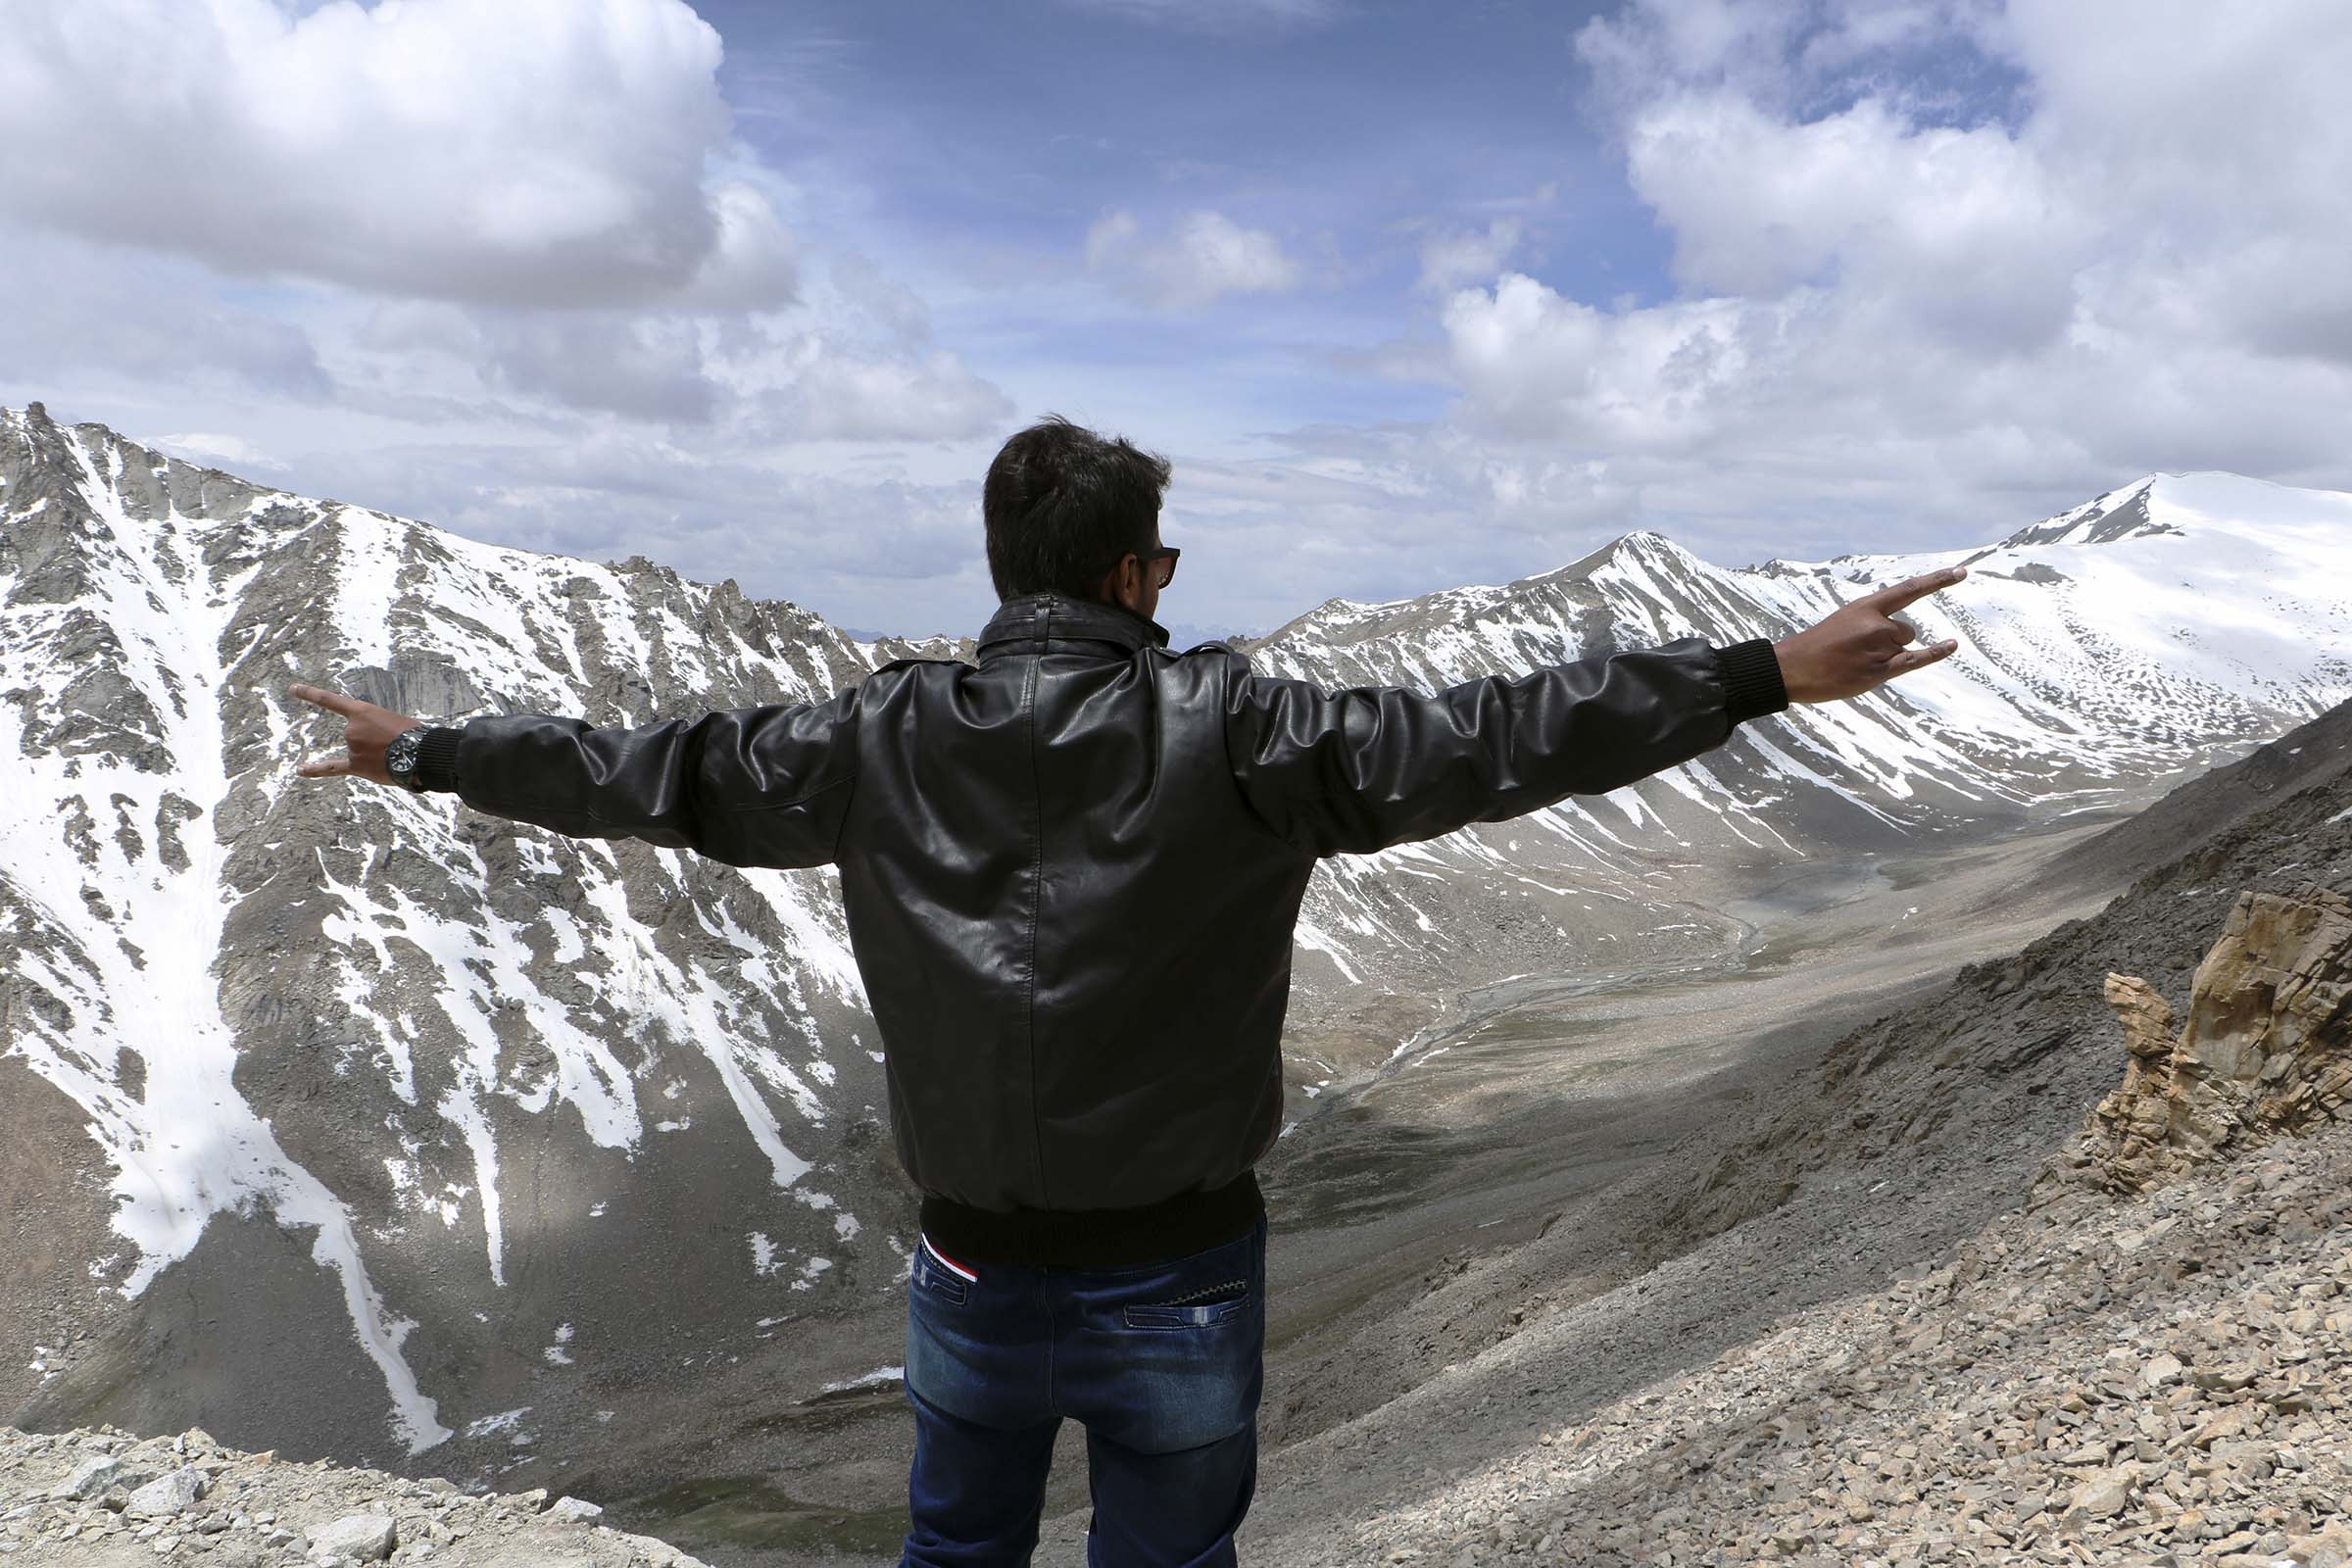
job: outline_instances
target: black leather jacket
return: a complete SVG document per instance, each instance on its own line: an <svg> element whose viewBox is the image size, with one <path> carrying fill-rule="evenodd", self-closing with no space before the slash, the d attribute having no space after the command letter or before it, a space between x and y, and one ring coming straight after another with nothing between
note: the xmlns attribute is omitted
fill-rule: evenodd
<svg viewBox="0 0 2352 1568"><path fill-rule="evenodd" d="M483 810L579 837L634 837L743 866L838 866L849 933L884 1048L890 1116L903 1168L925 1194L924 1226L981 1256L1013 1252L1016 1232L983 1222L1007 1210L1136 1210L1160 1217L1146 1256L1176 1255L1189 1196L1234 1192L1278 1137L1284 1098L1280 1047L1293 956L1293 921L1318 857L1370 852L1630 784L1718 747L1740 720L1788 706L1769 640L1716 647L1696 637L1424 693L1396 687L1333 691L1253 672L1245 657L1218 642L1173 653L1161 625L1115 606L1040 593L1003 603L978 639L977 661L897 660L822 703L745 708L620 730L540 713L483 717L428 737L419 778ZM1098 1230L1093 1261L1139 1250Z"/></svg>

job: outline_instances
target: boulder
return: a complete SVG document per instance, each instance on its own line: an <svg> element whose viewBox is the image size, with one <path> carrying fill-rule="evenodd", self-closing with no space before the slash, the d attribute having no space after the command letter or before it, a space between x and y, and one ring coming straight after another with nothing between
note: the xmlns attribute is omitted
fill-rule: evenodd
<svg viewBox="0 0 2352 1568"><path fill-rule="evenodd" d="M204 1472L192 1466L183 1465L132 1491L122 1510L126 1516L137 1518L171 1517L185 1511L199 1499L208 1484Z"/></svg>
<svg viewBox="0 0 2352 1568"><path fill-rule="evenodd" d="M364 1562L379 1561L389 1557L397 1543L396 1523L388 1514L361 1513L343 1517L308 1532L313 1555L332 1557L352 1557Z"/></svg>

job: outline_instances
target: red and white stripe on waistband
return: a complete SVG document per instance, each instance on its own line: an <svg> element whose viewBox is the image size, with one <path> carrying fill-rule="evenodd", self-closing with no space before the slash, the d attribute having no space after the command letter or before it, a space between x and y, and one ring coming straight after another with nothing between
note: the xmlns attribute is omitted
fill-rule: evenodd
<svg viewBox="0 0 2352 1568"><path fill-rule="evenodd" d="M976 1282L977 1272L940 1252L928 1240L927 1235L918 1234L918 1239L922 1248L944 1267L967 1283Z"/></svg>

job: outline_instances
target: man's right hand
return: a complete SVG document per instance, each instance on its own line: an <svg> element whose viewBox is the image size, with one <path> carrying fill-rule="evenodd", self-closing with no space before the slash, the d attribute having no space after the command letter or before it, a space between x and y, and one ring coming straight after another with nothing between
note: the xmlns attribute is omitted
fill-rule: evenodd
<svg viewBox="0 0 2352 1568"><path fill-rule="evenodd" d="M1844 605L1812 627L1774 643L1789 703L1820 703L1856 697L1896 676L1945 659L1958 648L1956 638L1911 650L1905 646L1919 635L1917 629L1889 617L1911 602L1961 580L1968 568L1956 566L1926 573L1871 592Z"/></svg>

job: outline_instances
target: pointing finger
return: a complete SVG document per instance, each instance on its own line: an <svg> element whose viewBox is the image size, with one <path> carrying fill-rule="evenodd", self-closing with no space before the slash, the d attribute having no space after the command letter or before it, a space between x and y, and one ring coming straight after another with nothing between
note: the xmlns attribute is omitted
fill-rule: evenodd
<svg viewBox="0 0 2352 1568"><path fill-rule="evenodd" d="M1887 661L1882 667L1884 673L1889 678L1940 661L1955 652L1958 646L1956 638L1913 649L1906 649Z"/></svg>
<svg viewBox="0 0 2352 1568"><path fill-rule="evenodd" d="M1929 594L1948 586L1964 577L1968 568L1964 566L1953 566L1918 575L1878 590L1864 597L1864 601L1883 613L1899 609Z"/></svg>
<svg viewBox="0 0 2352 1568"><path fill-rule="evenodd" d="M358 714L362 705L356 699L309 684L295 683L287 688L293 696L349 717Z"/></svg>
<svg viewBox="0 0 2352 1568"><path fill-rule="evenodd" d="M334 758L314 760L300 763L296 771L300 776L318 777L349 775L353 770L350 757L346 754Z"/></svg>

